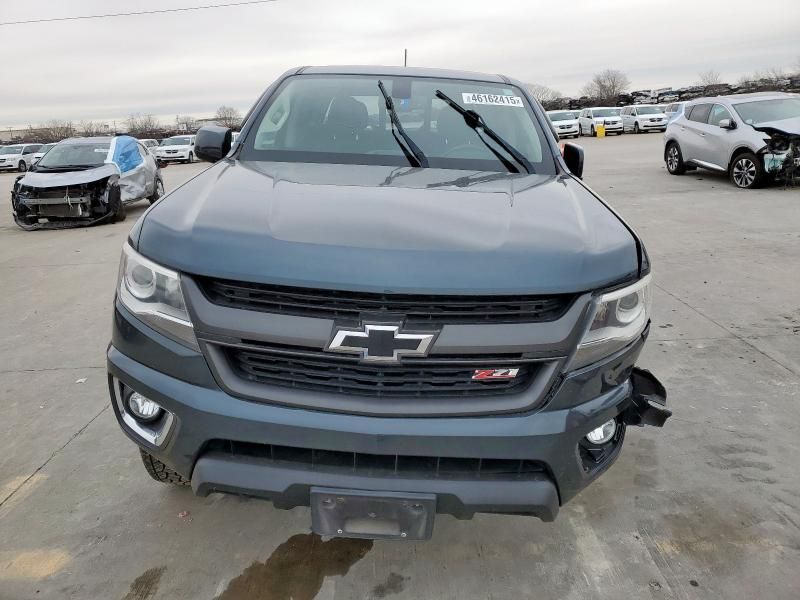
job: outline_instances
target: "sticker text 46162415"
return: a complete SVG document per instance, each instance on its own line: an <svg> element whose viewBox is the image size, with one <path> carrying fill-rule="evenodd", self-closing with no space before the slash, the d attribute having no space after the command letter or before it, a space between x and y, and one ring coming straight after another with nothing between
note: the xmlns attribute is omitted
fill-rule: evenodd
<svg viewBox="0 0 800 600"><path fill-rule="evenodd" d="M493 105L519 107L523 107L524 106L521 98L516 96L478 93L462 93L462 99L464 104Z"/></svg>

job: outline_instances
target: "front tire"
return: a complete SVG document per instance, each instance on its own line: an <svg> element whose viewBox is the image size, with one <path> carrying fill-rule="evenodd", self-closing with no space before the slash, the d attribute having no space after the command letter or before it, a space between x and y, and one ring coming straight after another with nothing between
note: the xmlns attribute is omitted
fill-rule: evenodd
<svg viewBox="0 0 800 600"><path fill-rule="evenodd" d="M673 175L683 175L686 171L686 166L683 160L681 151L677 143L674 142L670 142L667 147L665 155L665 160L668 172Z"/></svg>
<svg viewBox="0 0 800 600"><path fill-rule="evenodd" d="M108 193L108 201L110 217L110 222L115 223L124 221L126 218L126 208L121 199L121 191L118 184L114 184L110 189Z"/></svg>
<svg viewBox="0 0 800 600"><path fill-rule="evenodd" d="M157 176L154 185L154 191L152 195L148 197L149 204L154 204L158 199L164 195L164 187L163 182L160 177Z"/></svg>
<svg viewBox="0 0 800 600"><path fill-rule="evenodd" d="M731 164L729 171L729 176L732 183L737 187L744 189L753 189L761 186L764 180L764 173L763 164L755 154L747 152L736 156Z"/></svg>
<svg viewBox="0 0 800 600"><path fill-rule="evenodd" d="M192 152L191 151L188 155L187 164L190 164L194 162L194 157Z"/></svg>
<svg viewBox="0 0 800 600"><path fill-rule="evenodd" d="M178 473L168 467L168 466L140 448L140 456L145 469L152 479L159 482L182 486L186 486L190 485L190 481L184 478Z"/></svg>
<svg viewBox="0 0 800 600"><path fill-rule="evenodd" d="M633 133L635 134L639 134L640 132L640 130L638 122L635 122L634 124Z"/></svg>
<svg viewBox="0 0 800 600"><path fill-rule="evenodd" d="M27 170L27 166L24 160L20 160L18 164L18 172L25 173Z"/></svg>
<svg viewBox="0 0 800 600"><path fill-rule="evenodd" d="M597 134L596 133L594 125L592 125L590 131L590 136L592 137L596 137Z"/></svg>

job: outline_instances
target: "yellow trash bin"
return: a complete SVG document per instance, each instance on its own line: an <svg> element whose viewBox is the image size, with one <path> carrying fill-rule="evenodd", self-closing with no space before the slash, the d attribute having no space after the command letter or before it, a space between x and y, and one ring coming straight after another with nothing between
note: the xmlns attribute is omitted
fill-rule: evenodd
<svg viewBox="0 0 800 600"><path fill-rule="evenodd" d="M597 137L605 137L605 128L604 124L596 124L595 129Z"/></svg>

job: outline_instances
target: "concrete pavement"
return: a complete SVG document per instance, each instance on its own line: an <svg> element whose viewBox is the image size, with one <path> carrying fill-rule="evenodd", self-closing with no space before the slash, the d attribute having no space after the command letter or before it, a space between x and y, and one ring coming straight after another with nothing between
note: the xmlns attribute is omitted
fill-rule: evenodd
<svg viewBox="0 0 800 600"><path fill-rule="evenodd" d="M674 415L663 430L632 429L617 465L565 507L552 525L523 517L482 515L466 522L439 516L430 542L404 543L322 540L309 534L309 510L277 511L267 502L215 495L201 500L186 490L159 484L147 477L135 448L119 430L109 406L104 361L120 246L143 205L131 208L126 222L75 231L24 232L14 226L7 203L0 212L0 594L0 599L264 599L359 598L628 599L796 599L800 594L800 485L794 454L800 452L800 189L735 190L724 177L697 172L681 177L668 176L661 161L660 134L580 140L586 149L586 180L643 235L651 256L657 285L651 339L639 364L654 371L666 385ZM168 190L203 169L204 165L171 166L163 171ZM0 175L0 189L9 190L14 175Z"/></svg>

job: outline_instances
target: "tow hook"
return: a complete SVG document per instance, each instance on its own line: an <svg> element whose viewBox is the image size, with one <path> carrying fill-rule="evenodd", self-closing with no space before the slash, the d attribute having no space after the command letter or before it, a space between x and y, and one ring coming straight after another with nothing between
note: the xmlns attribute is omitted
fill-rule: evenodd
<svg viewBox="0 0 800 600"><path fill-rule="evenodd" d="M621 414L624 424L641 426L648 425L662 427L666 421L673 413L666 408L666 389L650 371L634 367L630 377L633 389L631 399L633 404Z"/></svg>

